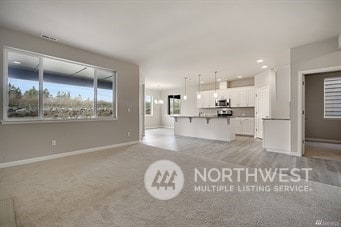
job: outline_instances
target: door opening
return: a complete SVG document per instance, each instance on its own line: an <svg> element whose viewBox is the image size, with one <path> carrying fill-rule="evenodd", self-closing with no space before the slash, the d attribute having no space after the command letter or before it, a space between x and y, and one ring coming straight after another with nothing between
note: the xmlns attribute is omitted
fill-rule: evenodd
<svg viewBox="0 0 341 227"><path fill-rule="evenodd" d="M311 157L334 160L341 160L341 71L335 71L331 72L313 73L303 75L302 80L302 154L307 157Z"/></svg>

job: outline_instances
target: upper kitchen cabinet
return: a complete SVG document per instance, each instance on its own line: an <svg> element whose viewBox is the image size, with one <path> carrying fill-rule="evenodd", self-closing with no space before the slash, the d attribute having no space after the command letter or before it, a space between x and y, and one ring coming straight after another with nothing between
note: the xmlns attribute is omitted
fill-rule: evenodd
<svg viewBox="0 0 341 227"><path fill-rule="evenodd" d="M255 105L255 90L254 86L249 86L251 87L246 87L247 91L247 106L250 107L254 107Z"/></svg>
<svg viewBox="0 0 341 227"><path fill-rule="evenodd" d="M247 87L241 87L233 88L229 89L230 97L231 107L254 107L255 105L255 99L254 86L251 86Z"/></svg>
<svg viewBox="0 0 341 227"><path fill-rule="evenodd" d="M217 98L215 99L220 100L228 99L230 98L229 91L228 89L220 89L216 91L217 93Z"/></svg>
<svg viewBox="0 0 341 227"><path fill-rule="evenodd" d="M200 94L201 98L197 100L197 107L200 108L214 108L215 106L214 90L211 90L207 91L201 91Z"/></svg>

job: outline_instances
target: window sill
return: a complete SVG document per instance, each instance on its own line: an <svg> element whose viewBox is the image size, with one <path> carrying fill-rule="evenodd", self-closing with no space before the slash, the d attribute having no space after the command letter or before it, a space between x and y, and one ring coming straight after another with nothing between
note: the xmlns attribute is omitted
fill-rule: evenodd
<svg viewBox="0 0 341 227"><path fill-rule="evenodd" d="M60 120L39 120L41 119L33 120L9 120L1 121L2 126L3 125L20 124L32 124L51 123L71 123L90 122L94 122L109 121L113 121L118 120L117 116L116 118L104 118L88 119L84 119Z"/></svg>

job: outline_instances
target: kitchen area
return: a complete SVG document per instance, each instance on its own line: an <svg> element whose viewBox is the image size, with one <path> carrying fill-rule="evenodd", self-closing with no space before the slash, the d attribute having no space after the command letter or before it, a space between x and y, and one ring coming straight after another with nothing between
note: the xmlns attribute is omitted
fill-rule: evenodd
<svg viewBox="0 0 341 227"><path fill-rule="evenodd" d="M236 135L255 137L255 95L254 78L248 78L248 79L232 81L223 81L219 82L219 86L215 86L215 89L197 91L196 97L197 97L196 107L198 111L198 115L171 115L174 119L174 134L183 136L224 141L229 142L235 140Z"/></svg>
<svg viewBox="0 0 341 227"><path fill-rule="evenodd" d="M159 128L171 129L172 135L185 136L183 137L206 139L227 142L232 142L238 137L244 139L260 139L263 148L268 151L286 154L290 154L290 110L289 79L290 69L288 65L287 65L263 71L251 77L240 78L229 80L216 80L208 78L203 82L196 76L191 78L190 86L186 86L186 79L181 87L165 90L147 90L146 95L154 98L154 104L150 110L153 114L146 116L147 129ZM159 104L161 99L164 104Z"/></svg>

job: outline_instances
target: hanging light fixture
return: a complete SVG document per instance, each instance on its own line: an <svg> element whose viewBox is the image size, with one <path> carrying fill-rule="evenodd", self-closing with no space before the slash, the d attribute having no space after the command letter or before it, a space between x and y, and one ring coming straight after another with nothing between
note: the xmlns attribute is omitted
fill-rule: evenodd
<svg viewBox="0 0 341 227"><path fill-rule="evenodd" d="M217 98L218 96L216 89L216 81L217 83L216 74L218 72L215 72L215 86L214 84L215 87L214 98Z"/></svg>
<svg viewBox="0 0 341 227"><path fill-rule="evenodd" d="M199 73L198 78L199 76L198 90L197 99L200 99L201 98L200 89L200 79L201 75Z"/></svg>
<svg viewBox="0 0 341 227"><path fill-rule="evenodd" d="M157 100L159 99L154 99L154 103L157 104L162 104L165 102L161 99ZM160 86L159 84L158 87L158 91L160 87Z"/></svg>
<svg viewBox="0 0 341 227"><path fill-rule="evenodd" d="M183 99L186 100L187 100L187 77L185 77L185 93Z"/></svg>

